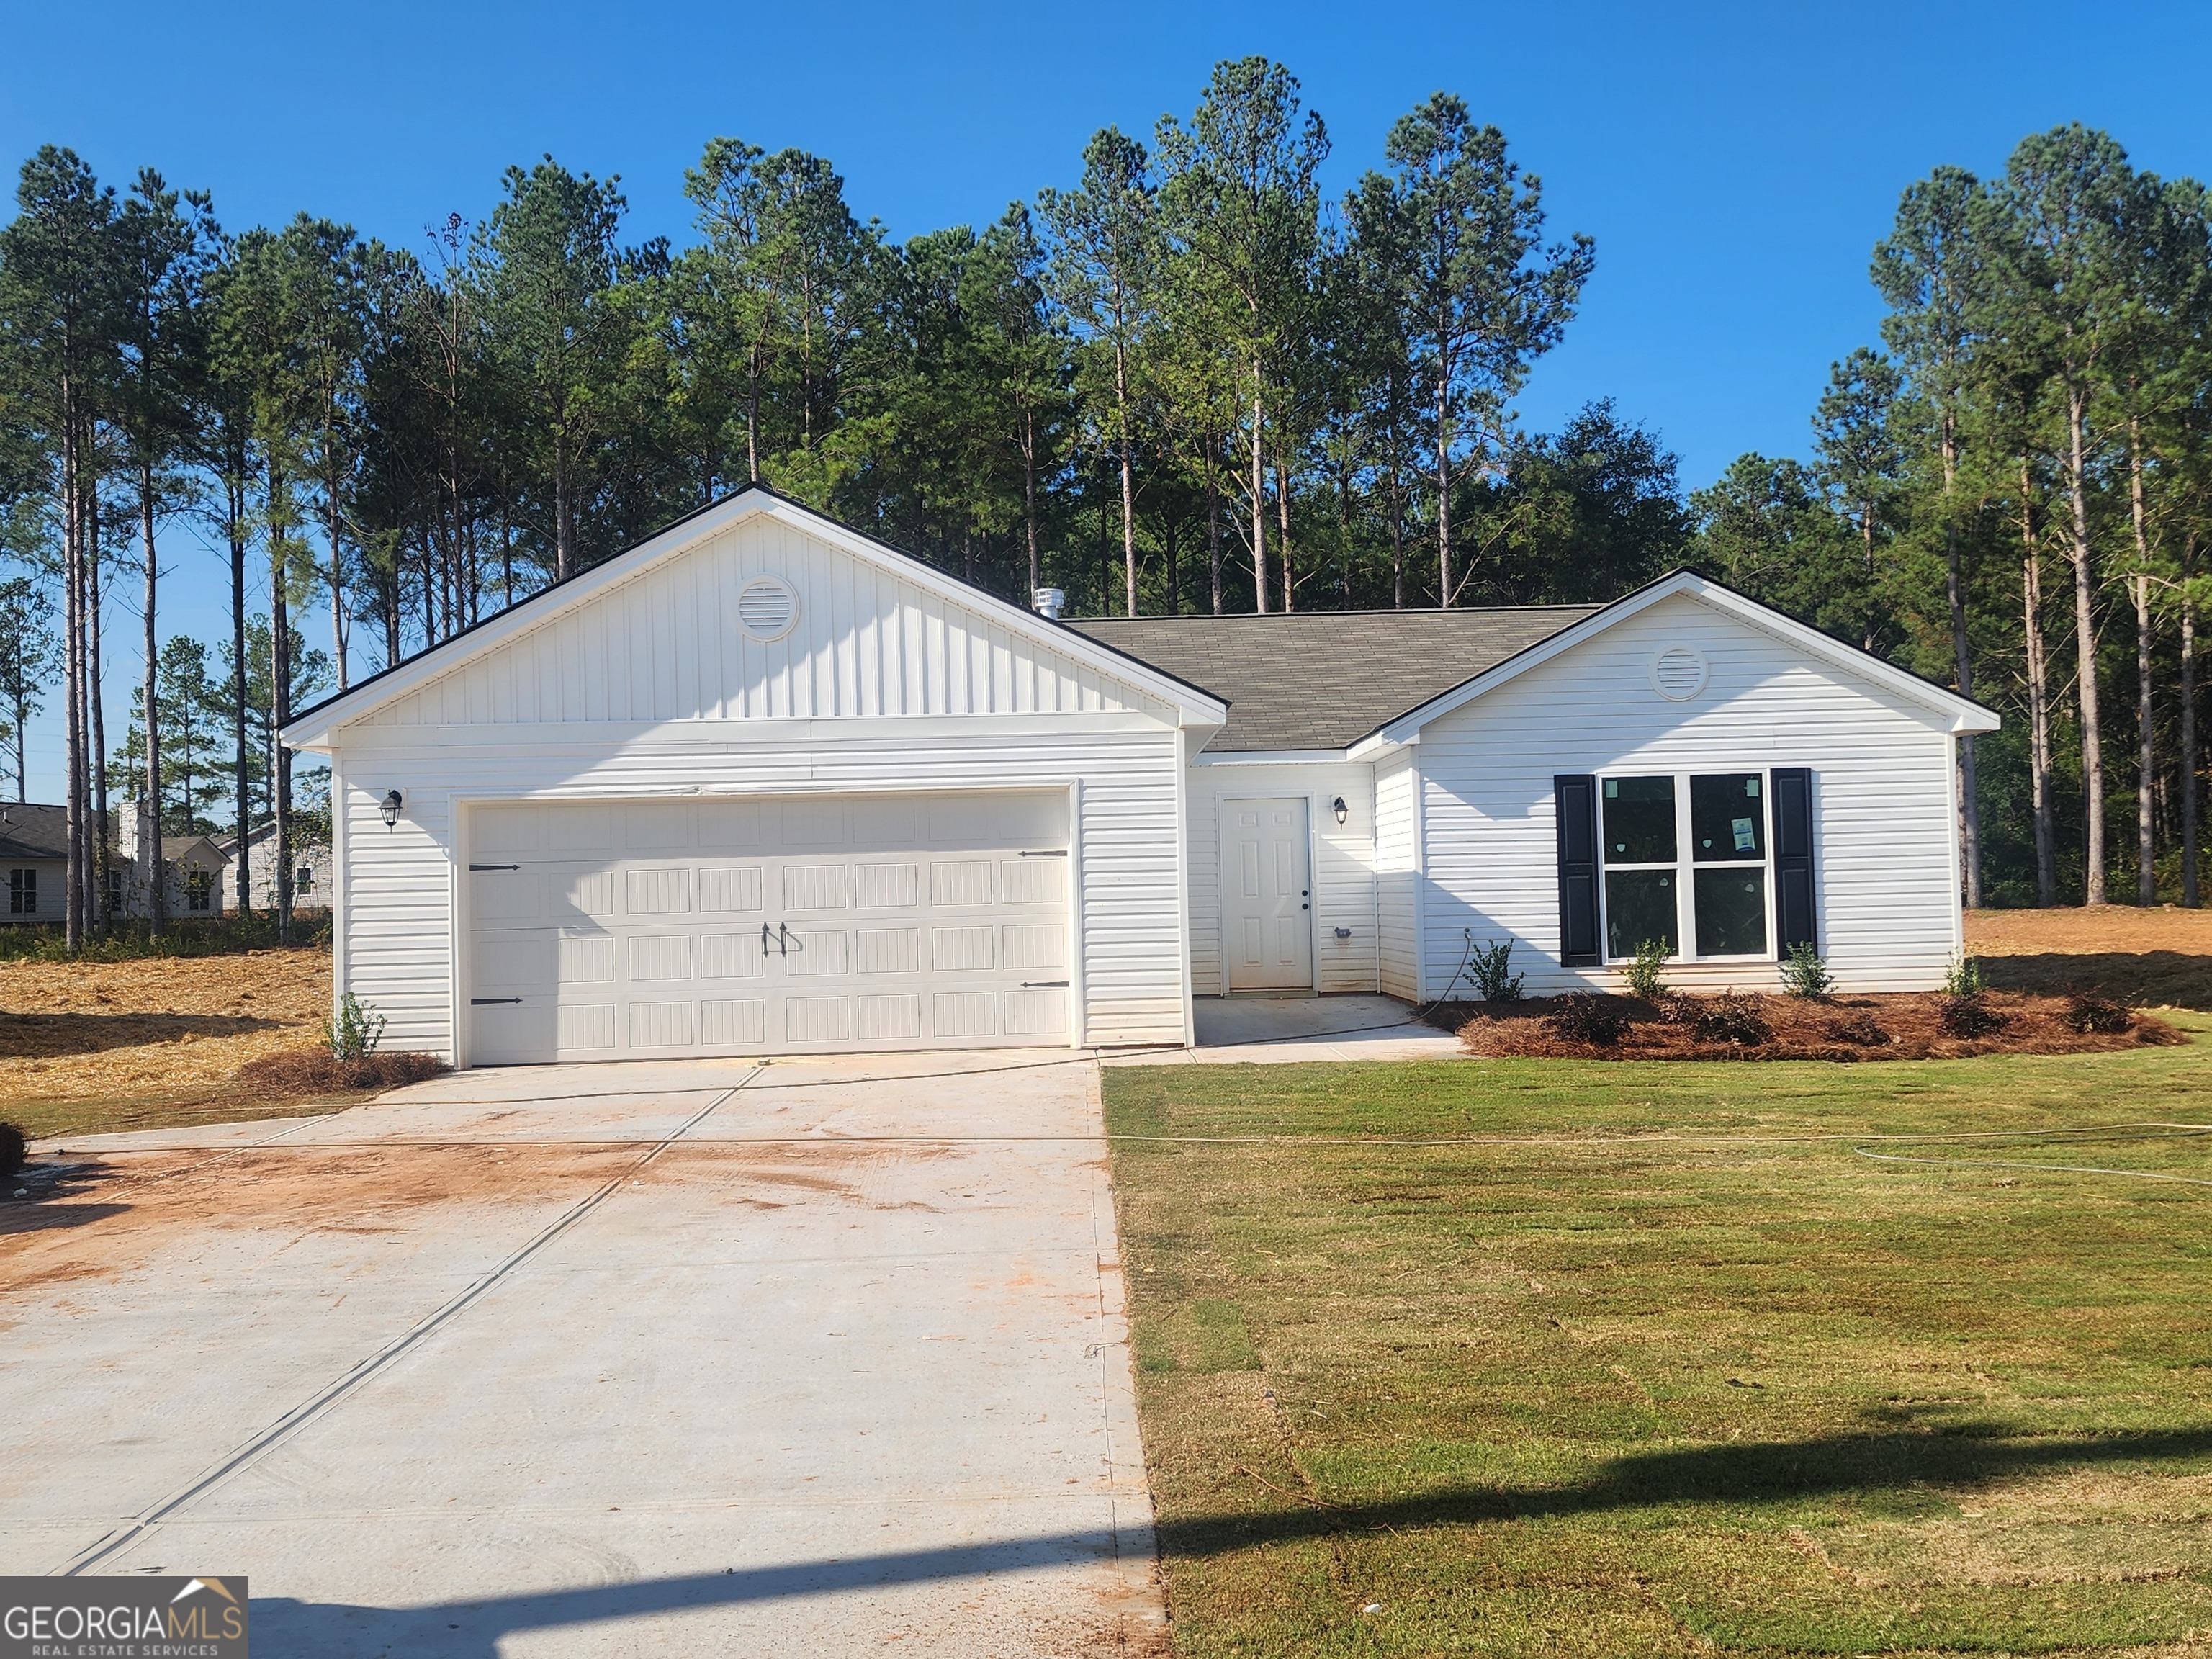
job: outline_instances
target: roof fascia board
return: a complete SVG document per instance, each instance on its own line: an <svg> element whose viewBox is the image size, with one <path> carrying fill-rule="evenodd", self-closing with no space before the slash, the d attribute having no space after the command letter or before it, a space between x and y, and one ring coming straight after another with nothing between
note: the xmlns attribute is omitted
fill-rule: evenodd
<svg viewBox="0 0 2212 1659"><path fill-rule="evenodd" d="M1192 764L1200 766L1316 764L1340 763L1347 760L1347 751L1342 749L1317 749L1314 750L1262 750L1201 752L1194 757Z"/></svg>
<svg viewBox="0 0 2212 1659"><path fill-rule="evenodd" d="M281 737L295 750L326 750L337 728L454 672L462 665L586 604L664 560L672 557L758 514L772 516L869 563L894 569L898 575L962 608L989 615L1038 644L1085 662L1098 672L1149 694L1178 710L1182 724L1223 724L1228 713L1225 702L1071 629L1061 628L1011 603L967 585L763 488L747 488L561 585L559 601L543 607L518 605L450 643L457 651L438 647L308 712L313 718L288 725Z"/></svg>
<svg viewBox="0 0 2212 1659"><path fill-rule="evenodd" d="M1978 704L1840 642L1765 605L1686 570L1674 572L1549 636L1437 697L1392 720L1349 748L1351 758L1364 758L1390 745L1414 741L1422 726L1666 599L1686 593L1837 666L1861 674L1894 692L1948 717L1953 732L1983 732L1998 729L1998 717Z"/></svg>

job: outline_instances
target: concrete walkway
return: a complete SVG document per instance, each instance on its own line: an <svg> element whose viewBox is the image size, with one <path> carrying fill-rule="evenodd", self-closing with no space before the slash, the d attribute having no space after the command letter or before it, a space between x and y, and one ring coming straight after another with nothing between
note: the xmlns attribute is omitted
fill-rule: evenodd
<svg viewBox="0 0 2212 1659"><path fill-rule="evenodd" d="M1272 1064L1337 1060L1389 1060L1463 1058L1466 1052L1455 1036L1413 1018L1410 1005L1381 995L1353 994L1334 996L1200 998L1194 1006L1198 1047L1191 1049L1108 1057L1105 1064Z"/></svg>
<svg viewBox="0 0 2212 1659"><path fill-rule="evenodd" d="M249 1574L259 1655L1079 1654L1151 1650L1163 1638L1094 1065L1032 1054L535 1069L469 1073L328 1117L64 1141L82 1177L52 1199L0 1207L0 1309L9 1363L0 1370L0 1555L15 1571Z"/></svg>

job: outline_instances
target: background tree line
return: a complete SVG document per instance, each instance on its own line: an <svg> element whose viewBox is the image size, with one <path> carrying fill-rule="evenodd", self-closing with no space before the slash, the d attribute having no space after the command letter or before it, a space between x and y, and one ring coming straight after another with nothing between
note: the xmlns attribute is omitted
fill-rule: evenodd
<svg viewBox="0 0 2212 1659"><path fill-rule="evenodd" d="M2135 173L2109 138L2072 130L2031 140L1998 184L1946 170L1908 193L1875 273L1893 309L1881 350L1854 354L1819 407L1814 464L1747 456L1686 502L1662 443L1600 400L1547 435L1516 425L1514 398L1572 319L1595 258L1589 238L1547 239L1540 185L1456 97L1438 94L1394 124L1376 167L1335 201L1316 182L1330 138L1284 68L1252 58L1219 64L1193 112L1140 139L1109 127L1085 146L1077 178L992 222L898 240L855 214L829 160L718 137L686 176L696 240L626 242L619 185L542 162L511 170L483 223L450 217L408 251L304 214L280 230L225 231L208 200L145 171L121 193L53 148L24 165L15 218L0 234L0 535L25 572L0 590L0 720L19 731L58 686L68 736L71 937L102 925L112 798L149 802L171 833L275 820L280 909L299 795L274 732L308 696L417 653L752 479L766 483L1018 602L1049 585L1093 614L1485 605L1610 599L1686 562L2021 716L1968 763L1969 893L2011 900L2101 892L2107 798L2130 763L2103 754L2098 685L2137 685L2144 858L2194 847L2193 587L2200 530L2205 273L2203 191ZM190 514L228 550L228 639L160 641L158 531ZM123 584L143 622L144 680L112 743L100 696L103 599Z"/></svg>

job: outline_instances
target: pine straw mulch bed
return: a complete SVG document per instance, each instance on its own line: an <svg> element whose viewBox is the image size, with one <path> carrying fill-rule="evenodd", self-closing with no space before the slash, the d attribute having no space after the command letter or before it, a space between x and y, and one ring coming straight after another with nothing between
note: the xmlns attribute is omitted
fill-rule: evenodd
<svg viewBox="0 0 2212 1659"><path fill-rule="evenodd" d="M2001 1054L2075 1054L2184 1043L2188 1037L2155 1016L2096 998L1990 991L1968 1000L1933 994L1873 994L1810 1000L1748 994L1703 995L1667 991L1656 1000L1590 995L1532 999L1515 1004L1449 1004L1429 1016L1432 1023L1455 1032L1476 1056L1638 1060L1901 1060Z"/></svg>
<svg viewBox="0 0 2212 1659"><path fill-rule="evenodd" d="M399 1050L379 1052L351 1061L337 1059L323 1048L283 1051L252 1060L239 1069L238 1079L270 1095L300 1096L387 1090L424 1080L452 1070L446 1061L427 1053Z"/></svg>

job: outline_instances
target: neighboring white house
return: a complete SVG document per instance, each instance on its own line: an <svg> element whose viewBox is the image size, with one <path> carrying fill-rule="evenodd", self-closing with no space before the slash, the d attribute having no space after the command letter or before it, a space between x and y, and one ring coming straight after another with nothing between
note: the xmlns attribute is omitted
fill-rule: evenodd
<svg viewBox="0 0 2212 1659"><path fill-rule="evenodd" d="M1932 988L1961 945L1954 739L1997 726L1988 710L1686 572L1602 607L1058 622L1000 599L757 486L296 717L283 738L332 762L337 984L390 1017L389 1042L447 1054L458 1063L992 1045L1184 1044L1195 995L1379 990L1415 1002L1465 994L1468 946L1510 938L1533 992L1619 983L1620 960L1651 936L1676 948L1678 983L1771 988L1790 944L1813 940L1848 988Z"/></svg>
<svg viewBox="0 0 2212 1659"><path fill-rule="evenodd" d="M161 865L167 885L167 913L176 919L237 914L236 869L238 838L234 832L227 836L164 836L161 842ZM141 919L151 915L151 866L140 855L149 829L138 802L123 802L113 813L115 852L109 866L114 914ZM304 835L295 827L289 852L293 872L293 904L295 911L325 908L331 901L330 851L326 837ZM278 902L274 825L267 823L247 836L252 900L257 910L274 911Z"/></svg>
<svg viewBox="0 0 2212 1659"><path fill-rule="evenodd" d="M60 805L26 803L0 804L0 875L6 882L5 907L0 910L0 924L20 925L63 921L66 900L67 852L67 809Z"/></svg>

